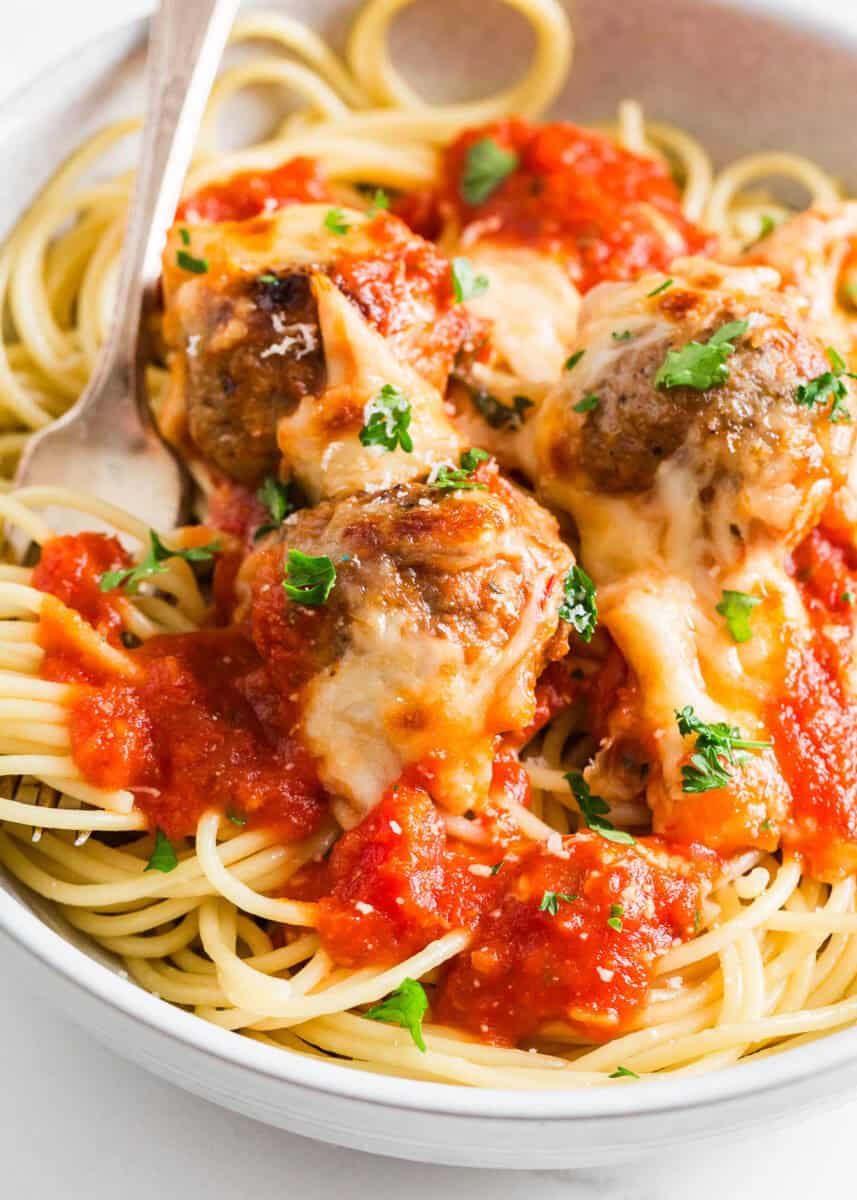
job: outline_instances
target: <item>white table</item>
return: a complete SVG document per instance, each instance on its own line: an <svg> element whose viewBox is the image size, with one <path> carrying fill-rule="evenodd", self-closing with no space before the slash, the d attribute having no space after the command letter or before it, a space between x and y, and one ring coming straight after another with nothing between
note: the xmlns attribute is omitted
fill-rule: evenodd
<svg viewBox="0 0 857 1200"><path fill-rule="evenodd" d="M0 962L0 1195L14 1200L151 1200L157 1196L207 1200L304 1196L310 1199L364 1196L373 1200L428 1200L445 1194L463 1200L514 1200L535 1195L540 1200L740 1200L761 1195L793 1200L817 1193L822 1180L825 1194L855 1195L853 1131L857 1126L857 1098L847 1108L803 1122L799 1139L791 1128L772 1130L749 1141L702 1147L669 1162L574 1172L507 1173L409 1165L321 1145L236 1117L175 1089L108 1053L5 977ZM0 98L81 39L153 6L145 0L2 0L2 36L0 40ZM855 0L781 0L781 6L842 8L842 20L857 21Z"/></svg>

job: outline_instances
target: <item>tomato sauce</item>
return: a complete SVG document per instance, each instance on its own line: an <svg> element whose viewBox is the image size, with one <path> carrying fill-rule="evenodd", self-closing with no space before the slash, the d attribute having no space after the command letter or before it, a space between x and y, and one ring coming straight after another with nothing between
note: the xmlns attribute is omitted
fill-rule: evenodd
<svg viewBox="0 0 857 1200"><path fill-rule="evenodd" d="M224 181L206 185L182 201L177 211L176 220L193 223L238 221L273 212L287 205L296 203L329 202L331 197L326 180L317 162L309 157L297 157L269 171L254 171L239 173Z"/></svg>
<svg viewBox="0 0 857 1200"><path fill-rule="evenodd" d="M535 127L514 116L461 134L444 153L444 183L438 199L440 210L452 214L476 236L531 246L559 256L567 265L572 281L584 292L601 281L633 279L645 270L666 269L674 258L687 254L712 253L717 241L684 217L677 188L662 162L630 152L606 136L561 122ZM488 138L518 156L519 163L484 202L473 205L466 202L461 188L469 150L474 144ZM424 202L414 211L425 226L429 223Z"/></svg>
<svg viewBox="0 0 857 1200"><path fill-rule="evenodd" d="M857 562L852 548L840 546L823 527L813 531L795 551L792 564L816 633L809 646L791 648L787 657L787 676L782 699L768 715L776 756L793 795L791 820L781 836L783 845L803 855L812 874L828 878L857 867L857 703L847 694L842 681L853 668L850 660L853 629L852 609L857 602Z"/></svg>
<svg viewBox="0 0 857 1200"><path fill-rule="evenodd" d="M311 757L292 733L294 714L282 698L247 632L234 628L158 636L126 653L140 669L140 677L131 682L94 674L76 659L73 646L50 645L42 672L46 677L80 684L70 715L71 752L86 781L105 788L128 788L134 792L136 806L171 838L192 834L202 813L211 808L230 812L240 822L278 830L284 841L300 839L314 830L327 808ZM122 605L120 592L100 593L97 573L129 561L115 540L91 533L47 542L33 581L114 635L122 620L111 606Z"/></svg>

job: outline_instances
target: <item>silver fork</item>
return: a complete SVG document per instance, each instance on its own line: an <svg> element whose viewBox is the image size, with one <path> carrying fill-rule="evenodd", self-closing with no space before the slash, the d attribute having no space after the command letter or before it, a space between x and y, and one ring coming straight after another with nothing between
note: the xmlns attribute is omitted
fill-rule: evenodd
<svg viewBox="0 0 857 1200"><path fill-rule="evenodd" d="M156 529L167 530L186 517L191 492L187 473L157 433L148 410L144 391L145 329L160 272L160 254L177 205L203 110L240 0L162 0L151 26L147 60L147 101L140 156L124 242L113 323L88 386L73 406L56 422L30 439L19 465L15 484L59 486L82 490L124 508ZM80 531L79 515L51 509L48 522L59 533ZM13 537L13 547L21 554L27 545Z"/></svg>

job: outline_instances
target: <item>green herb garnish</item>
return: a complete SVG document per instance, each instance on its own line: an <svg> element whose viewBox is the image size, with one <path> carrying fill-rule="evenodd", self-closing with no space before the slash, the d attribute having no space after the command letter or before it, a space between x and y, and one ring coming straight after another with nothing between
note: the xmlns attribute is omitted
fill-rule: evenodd
<svg viewBox="0 0 857 1200"><path fill-rule="evenodd" d="M617 342L622 342L630 340L633 336L632 330L626 330L619 332L614 330L611 335L612 339Z"/></svg>
<svg viewBox="0 0 857 1200"><path fill-rule="evenodd" d="M761 599L739 591L724 589L722 593L722 601L716 605L716 610L725 620L729 632L736 643L746 643L752 636L752 630L750 620L750 615L753 609L761 603Z"/></svg>
<svg viewBox="0 0 857 1200"><path fill-rule="evenodd" d="M364 1015L369 1019L397 1025L409 1031L414 1042L421 1052L426 1052L426 1047L422 1031L422 1022L428 1007L428 1002L423 985L407 977L398 988L378 1004L369 1009Z"/></svg>
<svg viewBox="0 0 857 1200"><path fill-rule="evenodd" d="M654 380L654 386L667 388L688 387L701 391L723 383L730 376L726 361L735 350L734 340L744 334L749 327L747 320L729 322L715 332L706 343L692 341L680 349L669 351Z"/></svg>
<svg viewBox="0 0 857 1200"><path fill-rule="evenodd" d="M179 267L186 271L196 274L202 274L207 272L209 268L208 259L200 258L194 256L184 249L179 249L176 254L176 260Z"/></svg>
<svg viewBox="0 0 857 1200"><path fill-rule="evenodd" d="M171 842L158 826L155 832L155 842L153 851L145 867L145 871L156 870L163 873L169 873L178 866L178 860L176 852Z"/></svg>
<svg viewBox="0 0 857 1200"><path fill-rule="evenodd" d="M571 903L575 901L579 898L577 894L561 893L546 890L543 894L539 908L539 912L546 912L552 916L557 916L559 908L559 902Z"/></svg>
<svg viewBox="0 0 857 1200"><path fill-rule="evenodd" d="M254 540L258 540L267 533L279 529L285 519L294 509L290 494L290 483L281 481L273 476L267 476L256 494L258 499L264 504L270 516L270 520L259 526L254 532Z"/></svg>
<svg viewBox="0 0 857 1200"><path fill-rule="evenodd" d="M336 570L329 556L315 556L307 555L298 550L289 549L287 557L287 568L283 586L287 596L292 601L309 606L320 606L326 602L334 586L336 579Z"/></svg>
<svg viewBox="0 0 857 1200"><path fill-rule="evenodd" d="M720 788L728 785L731 775L730 767L742 765L749 756L742 751L767 749L772 744L768 741L745 739L737 728L722 722L710 724L703 721L695 715L692 705L680 710L675 711L679 731L682 736L696 736L696 742L689 763L682 766L682 790L687 793L697 793Z"/></svg>
<svg viewBox="0 0 857 1200"><path fill-rule="evenodd" d="M596 590L593 581L581 567L574 565L567 572L563 580L563 599L559 608L559 617L570 624L587 644L591 641L597 622Z"/></svg>
<svg viewBox="0 0 857 1200"><path fill-rule="evenodd" d="M208 561L220 550L220 543L215 541L204 546L187 549L174 549L166 546L154 530L149 530L150 547L145 558L136 566L109 571L102 574L99 578L99 588L103 593L122 586L128 595L137 593L139 583L150 576L166 571L165 563L172 558L182 559L190 563Z"/></svg>
<svg viewBox="0 0 857 1200"><path fill-rule="evenodd" d="M381 211L389 209L390 203L390 199L387 193L383 189L379 188L375 190L366 214L371 217Z"/></svg>
<svg viewBox="0 0 857 1200"><path fill-rule="evenodd" d="M647 298L653 297L665 291L673 284L674 280L671 277L664 280L661 284L654 288L651 292L647 293Z"/></svg>
<svg viewBox="0 0 857 1200"><path fill-rule="evenodd" d="M339 236L342 236L348 233L351 227L346 218L342 208L338 207L333 207L327 211L324 220L324 225L327 230Z"/></svg>
<svg viewBox="0 0 857 1200"><path fill-rule="evenodd" d="M515 396L511 406L505 404L492 394L478 389L470 388L470 392L474 405L485 420L493 428L518 427L523 423L525 411L533 405L533 401L522 395Z"/></svg>
<svg viewBox="0 0 857 1200"><path fill-rule="evenodd" d="M451 272L455 302L460 303L476 299L488 289L490 280L483 274L477 274L470 261L465 257L457 257L452 259L451 266Z"/></svg>
<svg viewBox="0 0 857 1200"><path fill-rule="evenodd" d="M488 460L490 456L487 452L479 448L472 448L462 453L460 457L460 467L456 468L446 465L441 466L437 471L434 479L427 485L433 488L447 490L466 490L485 489L487 485L473 480L472 475L481 463Z"/></svg>
<svg viewBox="0 0 857 1200"><path fill-rule="evenodd" d="M585 348L574 352L564 363L564 370L569 371L581 360L585 353Z"/></svg>
<svg viewBox="0 0 857 1200"><path fill-rule="evenodd" d="M588 394L572 406L574 411L582 414L594 410L599 404L599 397L595 394Z"/></svg>
<svg viewBox="0 0 857 1200"><path fill-rule="evenodd" d="M364 423L359 435L360 442L365 446L379 446L388 451L393 451L400 446L403 451L409 453L413 452L413 444L409 429L412 415L410 402L400 389L390 384L385 384L377 395L364 408Z"/></svg>
<svg viewBox="0 0 857 1200"><path fill-rule="evenodd" d="M632 1070L626 1067L619 1065L615 1071L607 1077L611 1079L618 1078L631 1078L636 1080L640 1080L640 1076Z"/></svg>
<svg viewBox="0 0 857 1200"><path fill-rule="evenodd" d="M519 165L519 156L514 152L503 148L491 138L485 138L471 145L467 151L461 185L461 194L468 205L477 205L486 201L502 183Z"/></svg>
<svg viewBox="0 0 857 1200"><path fill-rule="evenodd" d="M505 860L501 859L496 863L491 866L490 870L490 874L493 876L499 872L503 865Z"/></svg>
<svg viewBox="0 0 857 1200"><path fill-rule="evenodd" d="M574 796L586 827L595 832L605 839L617 844L634 845L636 840L631 834L615 828L606 815L610 810L609 805L599 796L593 795L582 774L576 770L564 775Z"/></svg>
<svg viewBox="0 0 857 1200"><path fill-rule="evenodd" d="M623 906L618 904L611 904L610 909L610 915L607 921L608 926L617 932L621 932L623 927L622 919L624 911Z"/></svg>
<svg viewBox="0 0 857 1200"><path fill-rule="evenodd" d="M823 405L829 400L831 404L828 418L831 423L850 423L852 416L845 402L849 393L844 378L857 379L857 374L847 370L847 364L833 347L827 347L826 352L832 369L821 374L804 384L798 386L795 393L795 401L799 406L811 409L817 404Z"/></svg>
<svg viewBox="0 0 857 1200"><path fill-rule="evenodd" d="M185 228L180 228L179 233L182 244L186 246L190 245L191 241L191 237L189 231Z"/></svg>

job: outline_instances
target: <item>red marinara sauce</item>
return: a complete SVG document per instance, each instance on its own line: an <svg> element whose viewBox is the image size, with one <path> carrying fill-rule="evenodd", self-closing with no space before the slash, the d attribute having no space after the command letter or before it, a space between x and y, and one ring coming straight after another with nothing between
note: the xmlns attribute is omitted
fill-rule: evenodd
<svg viewBox="0 0 857 1200"><path fill-rule="evenodd" d="M390 789L376 809L336 844L328 863L305 868L290 887L290 894L320 899L318 927L323 946L339 964L355 967L398 962L454 928L473 931L473 942L444 970L434 1008L434 1017L500 1043L513 1044L555 1018L567 1020L595 1039L605 1038L626 1027L645 1000L657 957L677 942L693 936L706 868L703 859L664 854L656 839L621 847L588 833L567 837L551 850L519 841L505 849L467 845L448 838L441 818L424 789L404 781Z"/></svg>
<svg viewBox="0 0 857 1200"><path fill-rule="evenodd" d="M192 834L202 813L214 807L254 826L275 828L285 841L300 839L317 827L327 805L310 756L292 734L293 716L273 684L249 636L235 627L159 636L126 653L140 670L133 682L100 675L78 660L75 645L61 646L62 624L54 623L42 672L46 677L79 684L69 719L72 754L85 779L99 787L132 789L137 807L171 838ZM115 540L97 533L48 541L33 579L36 586L53 592L89 620L101 612L101 604L121 604L120 592L99 593L98 574L129 561ZM80 568L66 579L62 574L63 564Z"/></svg>
<svg viewBox="0 0 857 1200"><path fill-rule="evenodd" d="M851 659L857 603L857 556L852 548L838 544L830 532L820 527L809 534L793 555L793 564L815 632L809 646L791 648L787 655L787 676L781 700L774 706L768 717L776 755L793 797L791 819L781 835L783 845L802 854L813 874L825 878L857 869L857 705L843 689L842 679L855 668Z"/></svg>
<svg viewBox="0 0 857 1200"><path fill-rule="evenodd" d="M33 572L32 587L54 595L64 604L78 613L114 646L118 643L122 629L124 602L119 591L101 591L98 580L103 573L127 567L131 562L130 557L116 538L96 533L82 533L77 535L51 538L43 547L41 557ZM55 648L45 647L48 652L62 653L59 643Z"/></svg>
<svg viewBox="0 0 857 1200"><path fill-rule="evenodd" d="M269 171L247 172L239 173L224 181L206 185L182 201L177 211L176 220L194 223L238 221L273 212L287 205L296 203L329 202L331 198L327 183L316 160L306 157L296 157Z"/></svg>
<svg viewBox="0 0 857 1200"><path fill-rule="evenodd" d="M438 206L456 215L463 227L470 227L475 236L533 246L564 259L573 282L584 292L601 281L633 279L645 270L666 269L672 260L683 255L714 252L716 240L683 216L679 193L666 167L658 160L632 153L604 135L566 123L554 123L537 127L515 116L463 133L444 152L444 179ZM518 156L518 165L481 204L468 204L461 190L470 148L487 138ZM412 207L414 215L427 222L424 204ZM401 209L406 220L410 210Z"/></svg>

